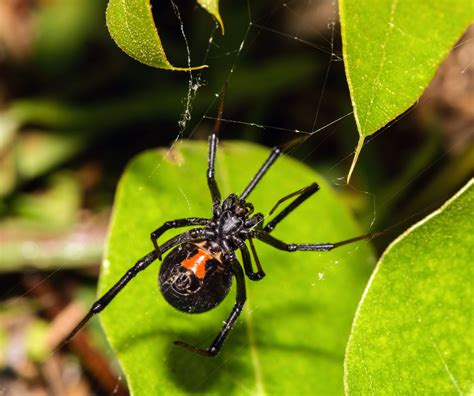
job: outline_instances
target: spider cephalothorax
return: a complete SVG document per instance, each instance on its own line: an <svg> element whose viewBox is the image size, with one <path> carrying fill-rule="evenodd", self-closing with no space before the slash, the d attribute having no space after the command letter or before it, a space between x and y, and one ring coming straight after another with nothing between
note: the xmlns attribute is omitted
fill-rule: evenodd
<svg viewBox="0 0 474 396"><path fill-rule="evenodd" d="M252 228L259 222L263 221L263 214L258 214L251 217L253 210L253 205L242 199L239 199L235 194L231 194L223 202L221 210L214 214L215 229L220 242L223 238L231 243L232 238L238 238L245 235L242 231Z"/></svg>
<svg viewBox="0 0 474 396"><path fill-rule="evenodd" d="M234 276L236 280L236 301L230 314L218 335L207 349L200 349L179 340L174 343L197 353L207 356L216 356L241 312L246 300L245 276L254 281L260 280L265 276L252 240L257 239L277 249L289 252L298 251L328 251L334 248L363 239L373 238L376 234L368 234L336 243L289 244L273 237L271 233L281 221L320 188L315 182L280 199L272 210L270 214L282 203L291 198L296 198L264 225L264 216L260 213L253 214L254 208L246 199L281 153L279 147L274 149L240 196L232 194L222 201L219 189L214 176L214 169L218 140L215 132L209 137L209 153L207 179L212 201L212 218L184 218L166 222L150 234L154 249L141 259L122 276L112 288L93 304L89 312L66 339L70 340L92 316L102 311L125 286L139 273L157 259L161 260L162 254L171 251L164 259L159 274L159 287L166 300L174 307L181 311L189 313L201 313L209 310L221 303L228 293ZM195 227L170 239L162 244L158 244L158 238L168 230L182 227ZM241 252L242 264L237 259L236 250ZM253 269L251 253L257 270Z"/></svg>

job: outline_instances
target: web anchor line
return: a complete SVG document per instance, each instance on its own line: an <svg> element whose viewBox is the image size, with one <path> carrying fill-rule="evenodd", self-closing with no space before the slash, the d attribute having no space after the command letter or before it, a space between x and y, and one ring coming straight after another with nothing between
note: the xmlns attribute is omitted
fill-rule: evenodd
<svg viewBox="0 0 474 396"><path fill-rule="evenodd" d="M297 129L286 128L266 125L260 124L253 122L249 122L231 119L220 118L219 121L226 123L242 125L247 126L254 127L265 130L273 130L285 132L288 132L310 136L311 136L327 128L348 117L354 113L352 111L346 114L323 126L312 131L305 131ZM215 117L204 115L202 119L214 120L218 119Z"/></svg>

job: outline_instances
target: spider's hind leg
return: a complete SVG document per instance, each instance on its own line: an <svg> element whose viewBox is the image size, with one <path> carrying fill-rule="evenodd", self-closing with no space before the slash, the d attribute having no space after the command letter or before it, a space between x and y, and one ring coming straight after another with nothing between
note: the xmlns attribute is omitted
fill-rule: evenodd
<svg viewBox="0 0 474 396"><path fill-rule="evenodd" d="M369 233L334 243L299 243L297 244L284 242L276 238L264 231L256 230L251 231L251 236L277 249L289 252L302 251L329 251L336 248L359 241L366 240L370 240L380 236L384 232L379 232Z"/></svg>
<svg viewBox="0 0 474 396"><path fill-rule="evenodd" d="M175 341L174 343L191 351L207 357L214 357L219 353L222 346L233 326L235 322L238 318L242 310L246 300L246 291L244 274L234 252L228 254L225 260L229 264L236 279L237 292L236 295L236 300L232 310L229 316L225 322L221 330L208 349L203 349L195 347L183 341Z"/></svg>
<svg viewBox="0 0 474 396"><path fill-rule="evenodd" d="M76 326L63 341L62 345L68 343L87 323L93 316L98 314L104 310L118 294L122 291L124 287L140 273L156 260L158 256L155 250L153 250L141 259L137 261L135 265L128 269L122 277L104 294L93 304L88 312L82 320ZM198 229L194 229L182 233L172 238L163 244L160 250L164 252L180 244L202 238L204 235L204 230Z"/></svg>
<svg viewBox="0 0 474 396"><path fill-rule="evenodd" d="M240 250L242 254L242 258L245 274L250 280L254 281L258 281L264 278L266 274L264 272L259 259L251 238L248 238L254 260L257 268L257 272L253 271L251 259L249 251L244 241L240 240L236 240L235 242Z"/></svg>

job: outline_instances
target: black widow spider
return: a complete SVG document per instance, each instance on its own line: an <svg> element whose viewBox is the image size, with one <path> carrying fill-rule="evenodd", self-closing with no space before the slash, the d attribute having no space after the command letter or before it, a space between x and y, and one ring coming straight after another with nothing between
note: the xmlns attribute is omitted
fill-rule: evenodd
<svg viewBox="0 0 474 396"><path fill-rule="evenodd" d="M151 240L155 249L142 258L121 277L115 285L93 304L88 313L66 338L66 343L96 314L100 313L125 286L139 273L157 259L161 260L162 254L173 248L163 261L159 275L159 287L166 301L180 311L191 313L199 313L211 310L223 301L230 289L234 276L237 284L236 301L230 314L218 335L207 349L201 349L190 345L182 341L175 341L175 344L205 356L216 356L241 312L246 300L246 290L244 273L252 281L261 280L265 275L259 260L252 240L257 239L277 249L289 252L300 251L328 251L341 246L364 239L372 239L380 233L371 233L335 243L301 244L288 244L269 235L282 220L318 190L319 186L315 183L282 198L276 204L271 211L270 216L281 203L291 198L297 197L264 226L264 215L260 213L253 214L254 208L246 199L282 152L280 148L275 147L240 196L231 194L222 201L221 196L215 177L215 162L218 139L215 130L209 138L209 149L207 179L212 201L212 218L186 218L166 222L151 234ZM179 234L161 245L156 240L169 229L189 226L200 226ZM257 269L253 271L250 254L245 241L248 241ZM235 254L239 249L242 255L243 269Z"/></svg>

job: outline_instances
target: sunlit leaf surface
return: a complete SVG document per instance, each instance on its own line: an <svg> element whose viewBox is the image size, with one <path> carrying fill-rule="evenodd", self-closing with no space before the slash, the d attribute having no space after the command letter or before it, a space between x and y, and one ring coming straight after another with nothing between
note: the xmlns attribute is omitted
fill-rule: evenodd
<svg viewBox="0 0 474 396"><path fill-rule="evenodd" d="M339 0L345 70L360 138L356 159L365 138L380 129L414 104L433 77L439 65L468 26L474 19L474 8L471 0L443 0L432 2L421 0L361 0L357 1Z"/></svg>
<svg viewBox="0 0 474 396"><path fill-rule="evenodd" d="M189 70L189 68L175 67L168 61L154 22L149 0L109 0L106 14L107 26L112 37L118 46L131 57L145 64L153 67L174 70ZM201 68L206 66L200 66L196 68Z"/></svg>
<svg viewBox="0 0 474 396"><path fill-rule="evenodd" d="M389 247L377 266L359 309L354 323L346 357L346 392L353 395L414 394L432 395L437 394L471 394L474 388L473 373L473 301L472 286L473 272L474 230L472 215L474 211L474 189L472 181L440 209L410 229Z"/></svg>
<svg viewBox="0 0 474 396"><path fill-rule="evenodd" d="M157 287L158 261L136 277L101 315L107 335L125 371L130 386L135 395L174 394L182 392L245 394L341 394L343 390L343 358L353 316L374 261L366 241L329 252L309 252L287 253L277 251L257 242L257 248L267 276L260 282L248 282L248 301L242 315L219 356L212 359L193 354L172 344L178 338L206 348L218 332L234 301L234 289L223 304L210 313L190 315L176 311L164 301ZM210 195L206 185L207 145L203 142L185 142L170 150L152 150L137 157L126 170L118 188L113 219L100 282L100 293L104 293L136 260L152 250L149 234L165 221L177 218L210 215ZM256 208L266 214L280 197L315 181L321 184L321 190L275 230L275 235L287 241L337 241L360 233L349 214L325 182L310 169L290 158L281 158L250 197ZM270 150L249 143L223 142L219 149L217 160L217 175L223 194L240 193L268 154ZM175 234L170 231L161 241Z"/></svg>

